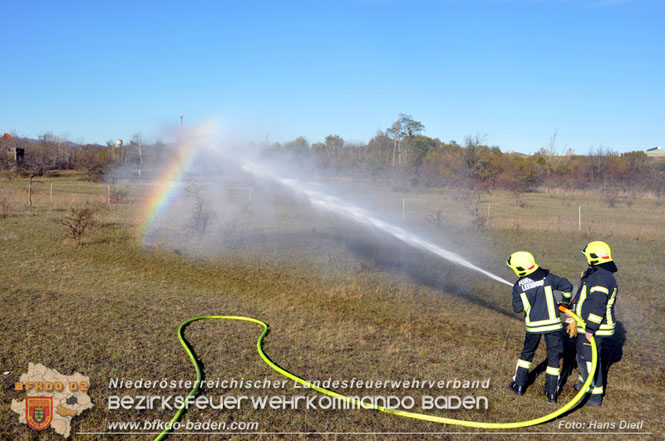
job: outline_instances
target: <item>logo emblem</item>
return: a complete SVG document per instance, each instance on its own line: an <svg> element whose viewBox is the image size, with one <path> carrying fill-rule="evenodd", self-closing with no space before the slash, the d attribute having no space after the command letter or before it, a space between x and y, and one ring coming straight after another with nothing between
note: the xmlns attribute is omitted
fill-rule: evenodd
<svg viewBox="0 0 665 441"><path fill-rule="evenodd" d="M25 401L26 411L26 420L29 426L36 430L42 430L48 428L52 422L53 414L53 397L44 397L28 396Z"/></svg>

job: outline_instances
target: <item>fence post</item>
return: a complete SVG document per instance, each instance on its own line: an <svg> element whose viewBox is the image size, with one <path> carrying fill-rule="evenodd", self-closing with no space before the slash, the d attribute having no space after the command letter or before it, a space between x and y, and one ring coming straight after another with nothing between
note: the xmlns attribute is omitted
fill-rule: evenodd
<svg viewBox="0 0 665 441"><path fill-rule="evenodd" d="M31 174L29 179L28 196L29 202L29 206L32 207L32 185L33 175Z"/></svg>

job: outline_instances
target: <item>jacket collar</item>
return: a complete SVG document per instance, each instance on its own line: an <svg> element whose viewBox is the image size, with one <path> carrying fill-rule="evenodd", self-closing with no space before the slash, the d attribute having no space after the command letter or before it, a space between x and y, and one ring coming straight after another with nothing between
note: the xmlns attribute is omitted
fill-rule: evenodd
<svg viewBox="0 0 665 441"><path fill-rule="evenodd" d="M582 275L582 278L585 278L597 271L606 271L610 273L614 273L618 270L614 262L607 262L601 264L589 267Z"/></svg>
<svg viewBox="0 0 665 441"><path fill-rule="evenodd" d="M614 273L618 271L618 269L614 262L612 261L613 262L608 262L597 265L596 264L596 268L601 269Z"/></svg>
<svg viewBox="0 0 665 441"><path fill-rule="evenodd" d="M536 281L540 280L544 278L549 274L549 269L539 268L532 273L524 277L524 278L528 278Z"/></svg>

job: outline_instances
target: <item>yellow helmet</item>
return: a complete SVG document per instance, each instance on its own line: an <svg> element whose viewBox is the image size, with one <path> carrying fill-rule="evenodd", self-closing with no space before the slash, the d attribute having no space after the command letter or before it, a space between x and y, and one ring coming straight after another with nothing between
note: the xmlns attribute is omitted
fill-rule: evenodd
<svg viewBox="0 0 665 441"><path fill-rule="evenodd" d="M526 251L518 251L513 253L512 253L506 263L510 268L512 268L518 277L523 277L528 275L536 271L539 267L534 258L532 254Z"/></svg>
<svg viewBox="0 0 665 441"><path fill-rule="evenodd" d="M612 262L613 260L611 256L611 250L608 244L602 241L594 241L589 243L588 243L582 251L582 254L586 257L588 262L590 266L596 265L601 263Z"/></svg>

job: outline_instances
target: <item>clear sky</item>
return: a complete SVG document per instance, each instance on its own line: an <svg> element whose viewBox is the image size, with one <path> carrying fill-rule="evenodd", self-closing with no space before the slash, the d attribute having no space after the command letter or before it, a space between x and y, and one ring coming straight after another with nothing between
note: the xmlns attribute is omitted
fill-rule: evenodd
<svg viewBox="0 0 665 441"><path fill-rule="evenodd" d="M405 112L426 125L426 135L461 142L468 134L486 134L488 142L507 151L533 152L547 144L556 129L560 149L567 145L580 155L600 146L621 152L665 144L665 0L477 0L401 1L397 0L263 1L6 1L2 2L0 89L0 131L16 131L20 136L35 137L47 130L76 141L104 143L111 138L129 139L138 130L150 140L168 138L168 127L178 125L181 111L186 125L213 119L221 121L223 127L250 139L282 142L303 134L310 142L320 141L328 134L338 134L347 140L365 142Z"/></svg>

